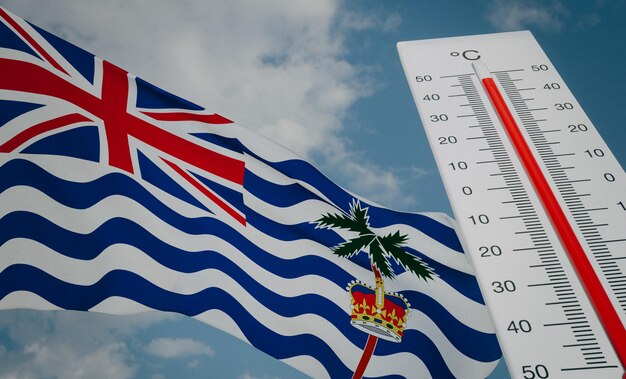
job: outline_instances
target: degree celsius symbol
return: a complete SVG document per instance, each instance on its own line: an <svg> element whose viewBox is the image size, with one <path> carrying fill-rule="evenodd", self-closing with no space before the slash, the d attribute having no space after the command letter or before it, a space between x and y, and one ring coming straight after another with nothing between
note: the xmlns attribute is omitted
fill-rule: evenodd
<svg viewBox="0 0 626 379"><path fill-rule="evenodd" d="M475 61L480 59L481 58L480 53L476 50L472 49L468 49L460 52L456 51L451 52L449 56L456 57L461 57L467 60L471 61Z"/></svg>

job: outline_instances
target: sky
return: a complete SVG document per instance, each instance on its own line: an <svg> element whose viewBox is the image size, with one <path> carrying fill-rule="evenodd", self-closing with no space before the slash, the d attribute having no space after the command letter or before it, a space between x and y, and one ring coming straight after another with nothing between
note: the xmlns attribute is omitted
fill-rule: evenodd
<svg viewBox="0 0 626 379"><path fill-rule="evenodd" d="M309 160L333 180L353 192L387 206L401 210L451 212L396 51L398 41L521 30L531 30L623 167L626 161L626 106L626 70L622 69L626 53L626 0L558 0L341 1L327 0L306 1L282 0L263 1L151 0L0 0L0 6L155 84L203 106L279 142ZM161 313L122 317L74 312L40 312L19 310L0 312L0 378L201 378L212 377L242 379L299 378L305 376L232 337L189 318ZM490 378L509 378L506 368L501 364Z"/></svg>

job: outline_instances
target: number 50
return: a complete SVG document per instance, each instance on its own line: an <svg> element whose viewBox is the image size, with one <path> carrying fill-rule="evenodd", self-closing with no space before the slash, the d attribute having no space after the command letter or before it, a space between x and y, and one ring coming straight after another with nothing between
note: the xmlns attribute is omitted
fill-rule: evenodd
<svg viewBox="0 0 626 379"><path fill-rule="evenodd" d="M542 379L549 378L549 373L547 367L541 364L539 364L534 366L530 365L526 365L522 366L522 371L524 378L529 379L533 379L538 378Z"/></svg>

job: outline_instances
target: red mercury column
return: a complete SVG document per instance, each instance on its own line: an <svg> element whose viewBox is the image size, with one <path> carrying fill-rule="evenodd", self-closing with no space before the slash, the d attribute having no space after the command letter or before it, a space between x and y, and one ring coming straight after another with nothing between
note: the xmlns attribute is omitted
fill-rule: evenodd
<svg viewBox="0 0 626 379"><path fill-rule="evenodd" d="M482 61L474 61L472 65L486 92L527 174L571 262L612 345L623 367L626 367L626 330L622 324L620 319L572 227L524 137L501 93L487 67Z"/></svg>

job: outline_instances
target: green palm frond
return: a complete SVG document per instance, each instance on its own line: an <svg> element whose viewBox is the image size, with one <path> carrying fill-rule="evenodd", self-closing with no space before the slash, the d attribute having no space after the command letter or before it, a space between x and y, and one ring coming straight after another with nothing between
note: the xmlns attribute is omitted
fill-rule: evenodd
<svg viewBox="0 0 626 379"><path fill-rule="evenodd" d="M372 233L369 228L369 217L367 213L368 208L361 208L361 205L359 201L354 201L351 206L350 213L353 219L360 230L357 230L361 233Z"/></svg>
<svg viewBox="0 0 626 379"><path fill-rule="evenodd" d="M319 228L326 228L330 229L335 228L345 229L362 234L372 234L369 228L369 217L367 214L367 208L362 209L359 202L357 200L351 204L350 215L340 214L334 214L328 213L317 220L315 222Z"/></svg>
<svg viewBox="0 0 626 379"><path fill-rule="evenodd" d="M386 236L378 238L381 244L385 250L389 250L386 248L389 246L395 246L399 247L405 244L408 239L407 235L400 234L400 233L401 232L397 231L395 233L386 235Z"/></svg>
<svg viewBox="0 0 626 379"><path fill-rule="evenodd" d="M363 235L347 241L337 246L332 248L333 252L337 255L343 257L349 258L363 250L368 247L376 237L375 235L371 234Z"/></svg>
<svg viewBox="0 0 626 379"><path fill-rule="evenodd" d="M417 257L407 252L401 247L395 244L388 244L385 249L389 256L393 258L397 263L401 265L408 271L413 272L417 277L426 281L429 279L433 279L434 271L427 265ZM385 238L383 237L379 239Z"/></svg>
<svg viewBox="0 0 626 379"><path fill-rule="evenodd" d="M370 244L369 251L369 255L372 263L379 271L382 276L392 279L396 276L395 275L386 257L385 258L385 253L380 244L376 240Z"/></svg>
<svg viewBox="0 0 626 379"><path fill-rule="evenodd" d="M354 221L348 216L341 214L332 214L328 213L317 220L315 222L319 228L324 228L331 229L336 228L352 230L357 227Z"/></svg>
<svg viewBox="0 0 626 379"><path fill-rule="evenodd" d="M393 279L395 275L390 263L391 258L406 270L425 280L432 279L436 275L430 267L417 257L405 251L403 247L408 239L408 236L397 231L379 238L369 227L368 207L362 208L358 199L351 202L349 215L327 213L315 222L318 228L343 229L358 233L357 237L348 240L332 248L333 253L341 257L349 258L363 251L368 253L371 263L380 273L384 277Z"/></svg>

